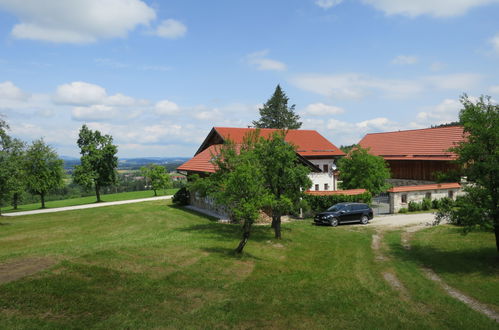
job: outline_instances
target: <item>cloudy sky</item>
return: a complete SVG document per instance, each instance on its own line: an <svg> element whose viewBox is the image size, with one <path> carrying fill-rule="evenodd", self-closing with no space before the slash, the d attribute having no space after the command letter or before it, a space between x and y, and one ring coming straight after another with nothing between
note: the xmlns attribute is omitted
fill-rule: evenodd
<svg viewBox="0 0 499 330"><path fill-rule="evenodd" d="M270 97L276 85L280 83L303 120L303 128L315 129L338 145L356 143L365 133L424 127L457 119L460 95L467 93L472 96L487 94L499 100L499 0L230 0L152 0L0 0L0 112L11 126L11 134L27 141L42 137L62 155L78 156L76 141L79 128L85 123L93 128L112 135L119 146L119 157L158 156L192 156L212 126L245 127L259 117L258 107Z"/></svg>

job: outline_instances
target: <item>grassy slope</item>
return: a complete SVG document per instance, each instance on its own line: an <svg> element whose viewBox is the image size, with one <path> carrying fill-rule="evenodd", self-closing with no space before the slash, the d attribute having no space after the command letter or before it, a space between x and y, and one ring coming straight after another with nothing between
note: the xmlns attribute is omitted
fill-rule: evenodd
<svg viewBox="0 0 499 330"><path fill-rule="evenodd" d="M376 262L371 249L371 229L362 226L316 227L307 222L294 222L283 226L283 241L275 242L268 227L257 226L243 257L234 257L231 252L238 242L239 226L214 223L206 218L166 205L164 201L4 219L11 224L0 227L0 263L13 258L42 256L60 259L60 263L44 272L0 286L0 324L8 328L74 327L79 328L217 328L221 327L314 328L492 328L494 323L445 295L421 275L411 260ZM413 297L406 301L383 280L381 272L388 268L397 268Z"/></svg>
<svg viewBox="0 0 499 330"><path fill-rule="evenodd" d="M106 202L137 199L150 197L154 197L154 192L151 190L144 191L126 192L122 193L108 194L101 195L102 202ZM70 199L51 201L46 202L46 208L53 208L71 206L81 205L86 204L91 204L96 202L96 196L89 196L83 197ZM40 203L35 203L31 204L19 205L17 210L12 209L11 207L2 209L2 213L16 212L33 210L40 209L41 205ZM161 190L157 190L158 196L167 195L173 195L178 189L174 188L174 189Z"/></svg>

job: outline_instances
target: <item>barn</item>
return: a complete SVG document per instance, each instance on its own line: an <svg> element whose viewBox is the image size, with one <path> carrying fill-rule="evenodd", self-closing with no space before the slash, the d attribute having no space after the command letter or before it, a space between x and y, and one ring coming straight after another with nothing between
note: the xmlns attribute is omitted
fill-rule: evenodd
<svg viewBox="0 0 499 330"><path fill-rule="evenodd" d="M449 126L442 127L367 134L358 144L363 148L369 148L370 153L384 158L390 166L392 179L399 179L408 181L412 181L418 185L418 181L435 181L437 172L446 173L458 169L458 165L454 162L458 155L448 150L465 140L462 126Z"/></svg>

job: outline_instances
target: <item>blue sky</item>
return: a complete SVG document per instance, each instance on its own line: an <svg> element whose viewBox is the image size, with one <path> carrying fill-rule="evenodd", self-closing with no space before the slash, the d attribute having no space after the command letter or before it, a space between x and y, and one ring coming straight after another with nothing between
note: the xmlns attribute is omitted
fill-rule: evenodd
<svg viewBox="0 0 499 330"><path fill-rule="evenodd" d="M212 126L246 127L259 117L258 107L270 97L276 85L280 83L303 120L303 128L316 129L336 145L356 143L365 133L427 127L457 119L460 95L478 96L484 94L499 98L499 0L283 0L152 1L128 0L0 0L0 112L11 126L11 134L27 141L42 137L62 155L78 156L76 141L79 128L84 124L113 136L119 147L119 157L164 156L192 156Z"/></svg>

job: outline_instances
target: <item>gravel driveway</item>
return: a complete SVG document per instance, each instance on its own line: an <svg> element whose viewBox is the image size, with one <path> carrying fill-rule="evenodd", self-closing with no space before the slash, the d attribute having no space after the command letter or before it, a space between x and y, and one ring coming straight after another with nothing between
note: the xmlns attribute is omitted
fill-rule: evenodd
<svg viewBox="0 0 499 330"><path fill-rule="evenodd" d="M399 227L421 225L431 224L435 219L435 215L432 213L420 213L416 214L399 214L389 215L375 216L373 220L370 221L370 226L394 227L392 228Z"/></svg>

